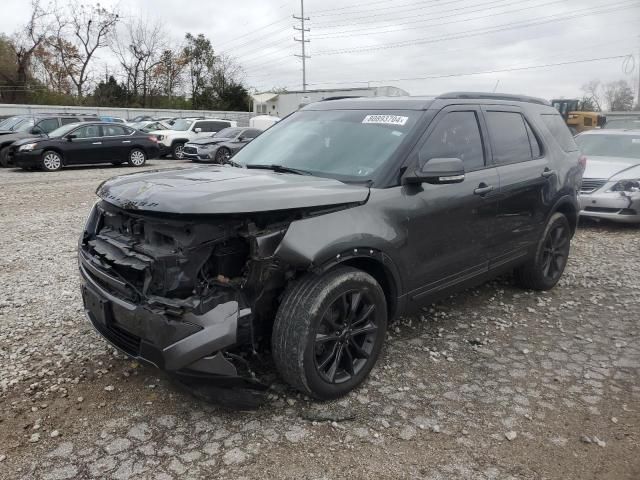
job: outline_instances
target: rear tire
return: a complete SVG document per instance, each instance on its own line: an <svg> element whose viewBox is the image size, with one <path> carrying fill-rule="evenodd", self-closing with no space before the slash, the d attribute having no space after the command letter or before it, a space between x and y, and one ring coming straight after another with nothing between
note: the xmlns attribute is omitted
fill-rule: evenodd
<svg viewBox="0 0 640 480"><path fill-rule="evenodd" d="M62 156L58 152L52 151L45 151L42 155L41 164L41 168L46 171L51 172L60 170L62 168L63 162Z"/></svg>
<svg viewBox="0 0 640 480"><path fill-rule="evenodd" d="M571 229L566 216L557 212L552 215L536 248L535 255L515 271L515 275L518 282L522 287L537 290L549 290L557 284L567 264L570 247Z"/></svg>
<svg viewBox="0 0 640 480"><path fill-rule="evenodd" d="M172 146L172 158L180 160L184 159L184 155L183 151L184 147L184 143L180 142L176 143Z"/></svg>
<svg viewBox="0 0 640 480"><path fill-rule="evenodd" d="M135 167L141 167L145 165L147 157L144 150L137 148L133 148L129 153L127 162L130 166Z"/></svg>
<svg viewBox="0 0 640 480"><path fill-rule="evenodd" d="M349 267L339 267L320 276L311 273L292 284L285 294L276 316L272 336L272 350L275 364L283 379L300 391L321 400L332 399L345 395L359 385L367 376L377 361L386 336L387 316L386 301L383 290L373 277L363 271Z"/></svg>

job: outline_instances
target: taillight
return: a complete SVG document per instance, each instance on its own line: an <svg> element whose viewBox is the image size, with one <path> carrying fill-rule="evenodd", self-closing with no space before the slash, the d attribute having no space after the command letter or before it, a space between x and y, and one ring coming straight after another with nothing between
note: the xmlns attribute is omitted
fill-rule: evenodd
<svg viewBox="0 0 640 480"><path fill-rule="evenodd" d="M578 163L584 171L585 168L586 170L587 157L581 154L578 160Z"/></svg>

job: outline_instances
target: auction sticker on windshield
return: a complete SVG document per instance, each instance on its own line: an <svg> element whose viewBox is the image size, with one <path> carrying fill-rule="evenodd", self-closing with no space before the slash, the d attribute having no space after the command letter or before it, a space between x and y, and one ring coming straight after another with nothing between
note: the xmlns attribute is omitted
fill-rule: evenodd
<svg viewBox="0 0 640 480"><path fill-rule="evenodd" d="M383 124L404 126L409 118L405 116L391 115L367 115L362 122L364 124Z"/></svg>

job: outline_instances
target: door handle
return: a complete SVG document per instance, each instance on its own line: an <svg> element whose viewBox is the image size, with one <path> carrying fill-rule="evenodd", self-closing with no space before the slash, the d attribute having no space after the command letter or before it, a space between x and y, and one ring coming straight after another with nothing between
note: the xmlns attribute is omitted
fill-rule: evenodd
<svg viewBox="0 0 640 480"><path fill-rule="evenodd" d="M103 143L101 142L92 142L93 145L100 145Z"/></svg>
<svg viewBox="0 0 640 480"><path fill-rule="evenodd" d="M129 140L125 140L121 143L131 143L131 141Z"/></svg>
<svg viewBox="0 0 640 480"><path fill-rule="evenodd" d="M492 185L488 185L483 182L483 183L478 184L480 185L472 192L476 195L484 195L492 191L494 187Z"/></svg>
<svg viewBox="0 0 640 480"><path fill-rule="evenodd" d="M545 168L541 175L545 178L548 178L556 174L556 172L555 170L551 170L547 168Z"/></svg>

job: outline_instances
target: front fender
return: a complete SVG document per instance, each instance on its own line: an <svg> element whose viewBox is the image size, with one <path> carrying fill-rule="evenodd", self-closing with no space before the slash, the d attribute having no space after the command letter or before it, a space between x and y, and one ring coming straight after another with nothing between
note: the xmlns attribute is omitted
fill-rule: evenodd
<svg viewBox="0 0 640 480"><path fill-rule="evenodd" d="M407 271L401 253L407 242L407 218L405 210L394 189L372 191L369 201L365 204L323 215L299 220L292 222L275 252L275 256L284 262L295 267L307 269L320 268L333 262L341 263L345 255L349 257L370 256L381 258L397 278L399 294L404 291L402 277L398 272Z"/></svg>

